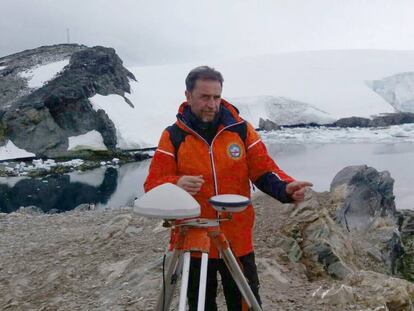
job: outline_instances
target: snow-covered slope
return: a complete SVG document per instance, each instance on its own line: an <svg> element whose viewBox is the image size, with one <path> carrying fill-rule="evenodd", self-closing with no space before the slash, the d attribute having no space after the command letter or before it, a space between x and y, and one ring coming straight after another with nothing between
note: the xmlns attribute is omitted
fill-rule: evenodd
<svg viewBox="0 0 414 311"><path fill-rule="evenodd" d="M367 81L367 85L380 95L391 105L398 111L403 112L410 112L414 113L414 72L408 72L404 73L398 74L388 77L381 80Z"/></svg>
<svg viewBox="0 0 414 311"><path fill-rule="evenodd" d="M225 81L222 95L226 99L232 99L241 104L241 116L256 125L259 117L279 120L279 113L284 113L282 123L287 124L310 117L317 119L322 118L327 120L353 116L368 117L377 113L394 112L393 107L366 85L366 81L376 80L402 72L414 71L414 52L361 50L351 50L347 51L321 51L278 54L207 63L223 73ZM179 104L184 101L185 76L192 69L201 63L171 65L135 67L129 69L137 78L139 83L131 81L132 94L128 96L136 108L129 107L120 95L111 95L114 104L117 108L107 108L109 116L117 114L113 109L122 109L122 116L112 118L117 126L117 135L122 138L118 143L121 148L156 146L161 132L164 128L174 122ZM289 110L282 109L280 96L288 103L302 102L307 109L299 109L297 104L289 105ZM112 103L111 99L93 98L94 104L107 107ZM281 105L274 105L279 109L271 110L268 102L270 97Z"/></svg>
<svg viewBox="0 0 414 311"><path fill-rule="evenodd" d="M309 123L313 122L321 124L326 124L335 121L335 119L325 112L309 104L304 103L288 99L283 97L263 96L257 97L246 97L230 99L233 104L236 105L243 117L248 120L256 127L258 127L260 118L268 119L279 125L285 125Z"/></svg>

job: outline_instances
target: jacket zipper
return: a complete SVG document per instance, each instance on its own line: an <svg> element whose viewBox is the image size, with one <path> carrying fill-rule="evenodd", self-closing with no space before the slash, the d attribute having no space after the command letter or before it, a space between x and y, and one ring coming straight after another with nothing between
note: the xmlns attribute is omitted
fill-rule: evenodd
<svg viewBox="0 0 414 311"><path fill-rule="evenodd" d="M213 148L213 144L218 135L225 130L233 126L239 125L240 124L244 122L245 121L241 121L227 126L223 128L219 131L217 133L213 138L211 145L200 135L195 131L188 126L183 122L180 120L181 123L189 130L197 136L208 145L211 165L213 175L214 183L214 189L215 195L218 195L218 188L217 179L214 162ZM216 211L216 216L218 219L221 218L221 213L218 211ZM222 258L220 251L219 254L219 258ZM218 224L220 228L220 221Z"/></svg>
<svg viewBox="0 0 414 311"><path fill-rule="evenodd" d="M200 135L195 131L188 126L183 122L180 120L181 123L188 129L197 136L208 145L209 151L210 160L212 169L214 184L214 191L215 195L218 195L218 188L216 172L214 163L213 146L215 140L221 132L233 126L235 126L241 124L246 121L241 121L227 126L223 128L219 131L217 133L213 138L211 145Z"/></svg>

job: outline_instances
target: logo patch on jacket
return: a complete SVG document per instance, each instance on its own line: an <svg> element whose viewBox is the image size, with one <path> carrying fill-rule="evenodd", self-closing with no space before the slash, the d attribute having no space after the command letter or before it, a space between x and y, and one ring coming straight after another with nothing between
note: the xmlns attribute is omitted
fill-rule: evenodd
<svg viewBox="0 0 414 311"><path fill-rule="evenodd" d="M238 159L240 158L242 154L242 150L241 146L235 143L232 143L228 148L227 152L230 157L234 159Z"/></svg>

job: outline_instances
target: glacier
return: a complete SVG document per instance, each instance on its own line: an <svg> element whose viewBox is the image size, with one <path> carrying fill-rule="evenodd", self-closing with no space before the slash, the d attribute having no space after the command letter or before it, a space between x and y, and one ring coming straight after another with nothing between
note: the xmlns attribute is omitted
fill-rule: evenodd
<svg viewBox="0 0 414 311"><path fill-rule="evenodd" d="M288 98L269 96L260 96L254 97L230 98L230 102L234 104L239 110L241 115L256 127L258 127L260 118L268 119L279 125L283 125L304 124L311 123L326 124L334 122L336 119L334 118L326 112L317 108L312 105L293 100Z"/></svg>
<svg viewBox="0 0 414 311"><path fill-rule="evenodd" d="M414 72L404 72L392 76L386 77L380 80L366 81L367 86L380 95L386 101L397 111L402 112L409 112L414 113Z"/></svg>

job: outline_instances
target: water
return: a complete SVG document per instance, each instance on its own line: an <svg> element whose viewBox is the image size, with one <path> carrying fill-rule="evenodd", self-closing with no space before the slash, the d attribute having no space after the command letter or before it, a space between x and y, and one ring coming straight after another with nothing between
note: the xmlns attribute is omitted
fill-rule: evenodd
<svg viewBox="0 0 414 311"><path fill-rule="evenodd" d="M94 203L99 207L117 207L129 204L137 197L143 193L143 183L147 174L150 160L123 165L119 169L102 167L88 172L74 172L67 174L50 176L43 178L26 178L20 177L0 178L0 212L11 212L22 206L36 205L44 211L65 211L70 210L82 203ZM387 169L395 180L394 191L396 198L397 208L414 208L414 191L411 180L414 175L414 143L386 143L377 144L373 143L327 144L280 144L268 142L268 151L282 169L298 180L307 180L313 182L315 191L324 191L329 190L329 186L336 173L346 166L366 164L375 168L380 171Z"/></svg>
<svg viewBox="0 0 414 311"><path fill-rule="evenodd" d="M283 169L295 178L299 180L310 180L314 185L314 190L319 191L324 191L328 190L331 182L336 174L342 169L347 166L354 165L367 165L373 167L379 171L388 170L395 181L394 186L394 193L396 197L396 207L402 209L414 209L414 187L412 182L414 177L414 143L385 144L363 143L353 143L351 144L286 144L280 145L276 144L272 144L268 146L269 153Z"/></svg>

